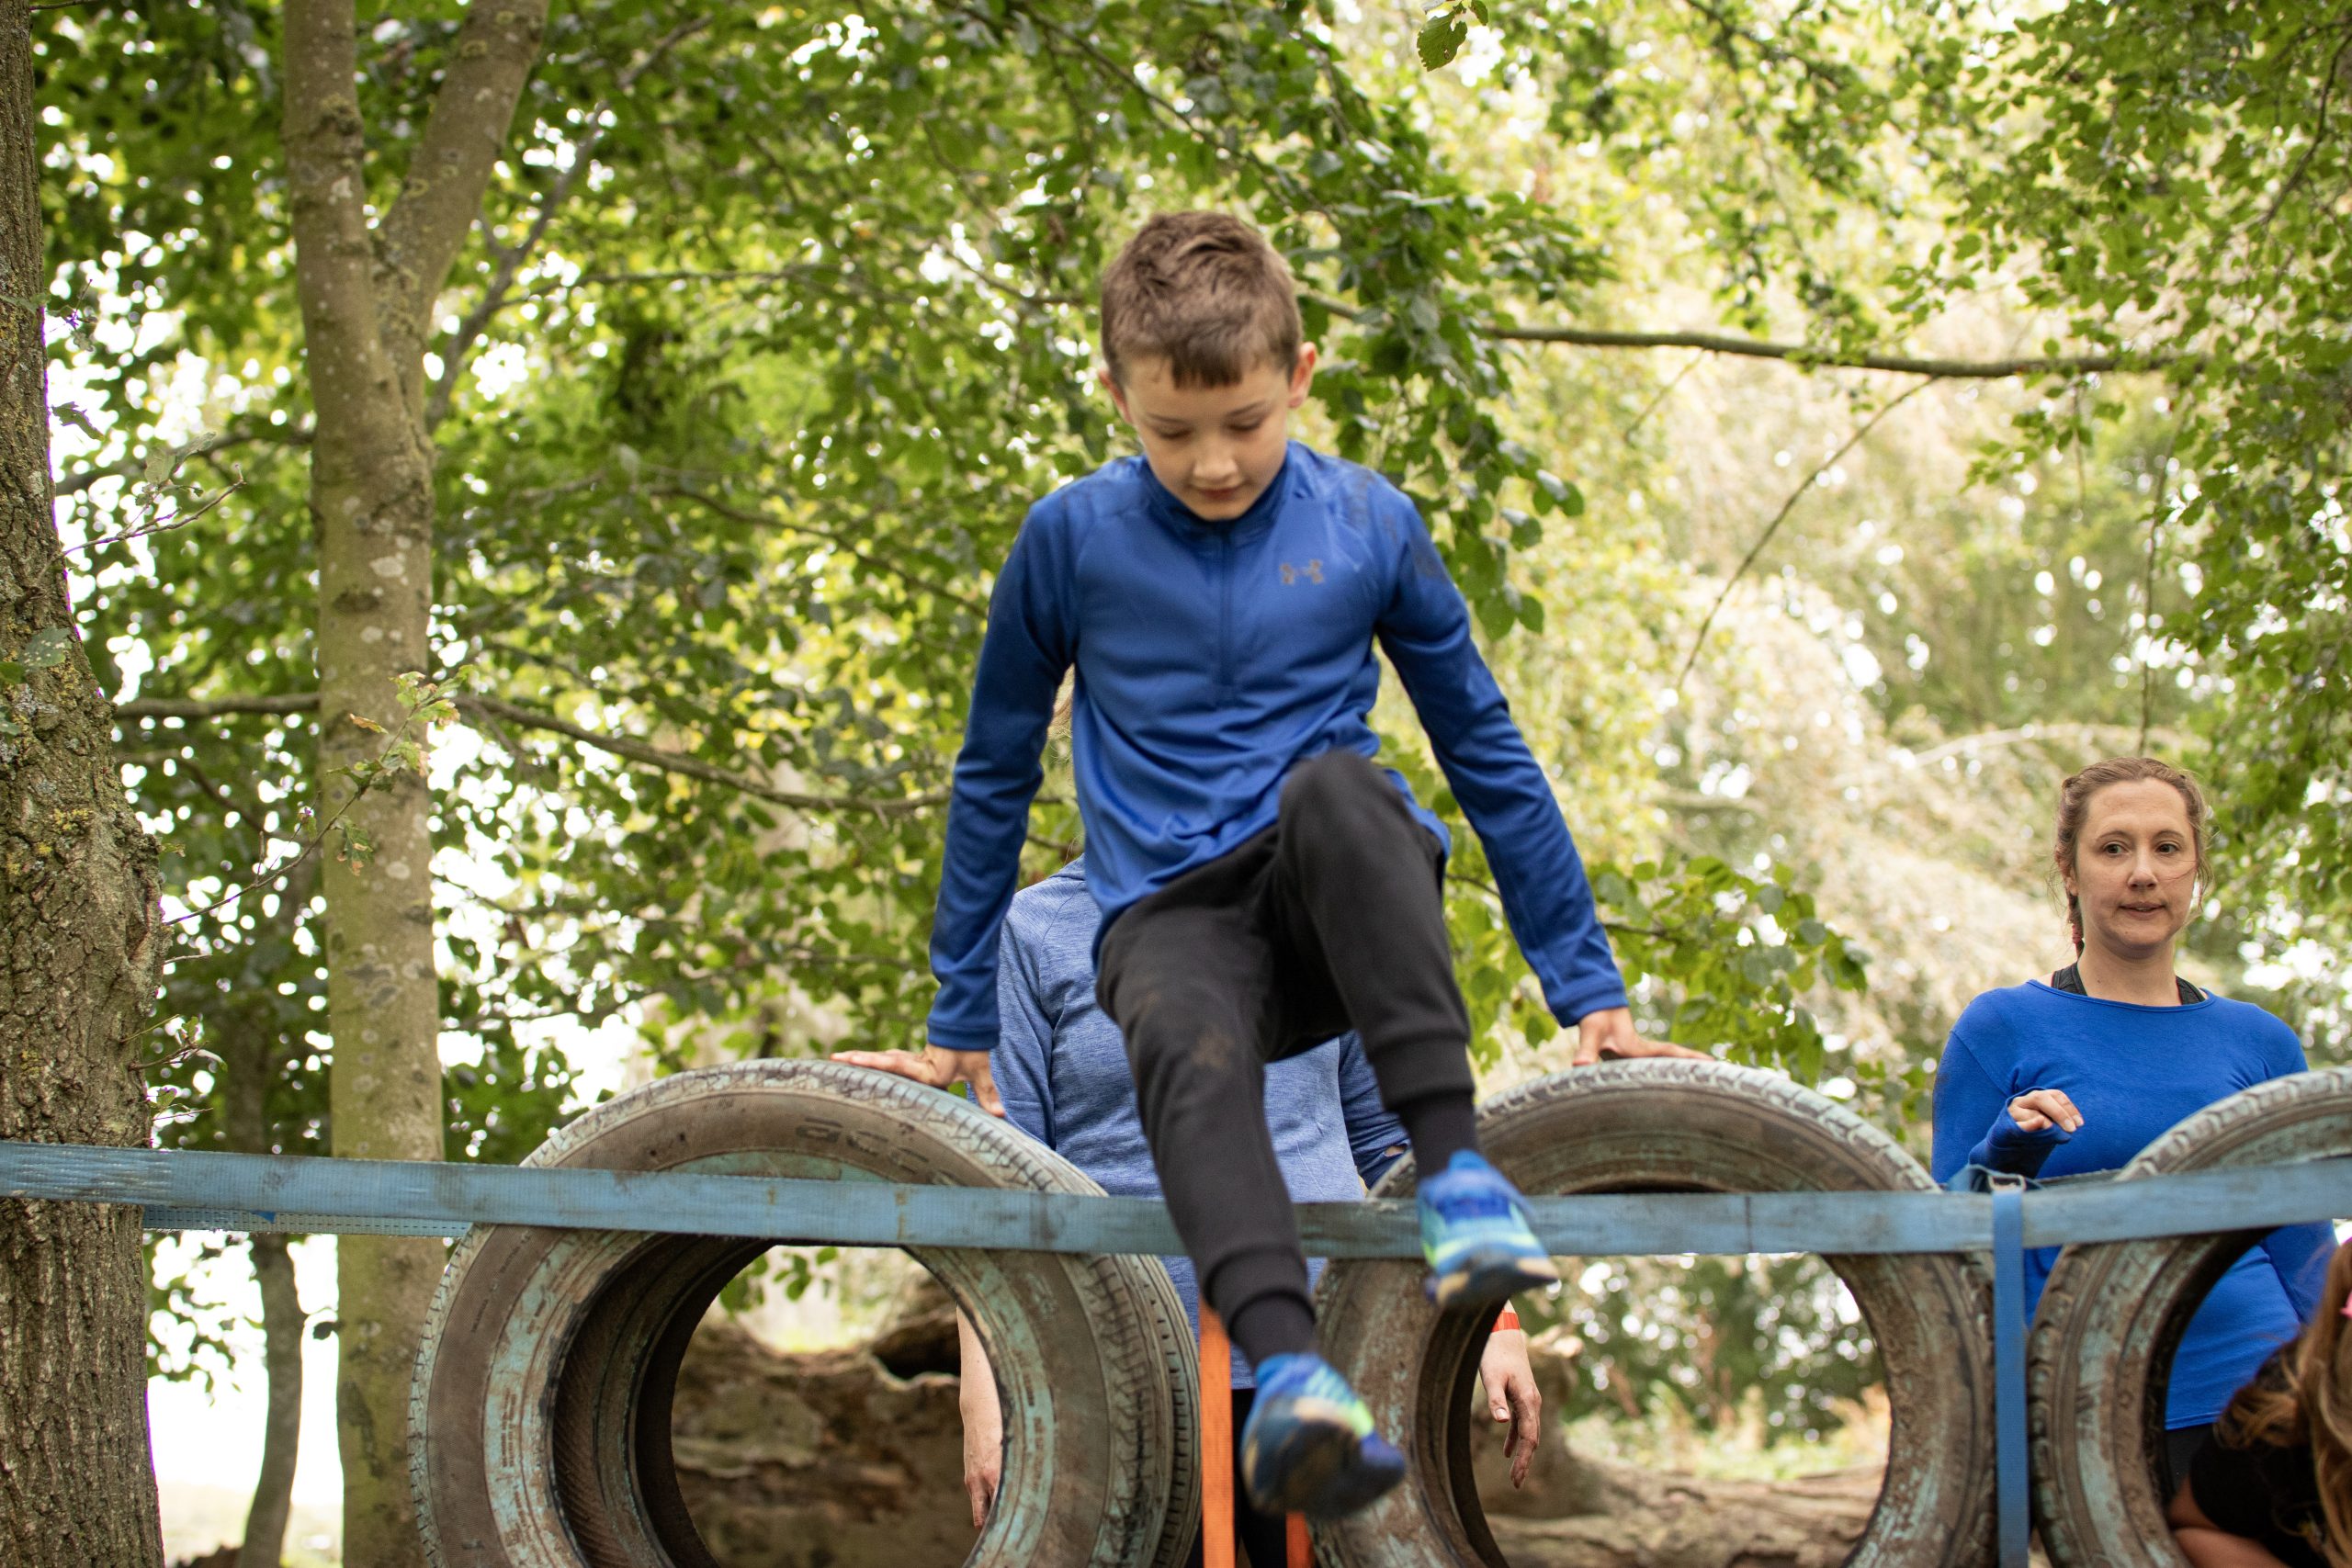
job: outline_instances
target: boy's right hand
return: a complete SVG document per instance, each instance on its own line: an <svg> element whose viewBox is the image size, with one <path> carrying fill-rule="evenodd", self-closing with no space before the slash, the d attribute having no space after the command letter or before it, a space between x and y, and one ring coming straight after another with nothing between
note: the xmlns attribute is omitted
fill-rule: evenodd
<svg viewBox="0 0 2352 1568"><path fill-rule="evenodd" d="M931 1043L921 1053L903 1051L873 1052L856 1051L837 1053L831 1059L855 1066L885 1071L933 1088L946 1089L958 1081L969 1086L974 1103L991 1115L1002 1117L1005 1111L993 1081L989 1052L956 1052Z"/></svg>

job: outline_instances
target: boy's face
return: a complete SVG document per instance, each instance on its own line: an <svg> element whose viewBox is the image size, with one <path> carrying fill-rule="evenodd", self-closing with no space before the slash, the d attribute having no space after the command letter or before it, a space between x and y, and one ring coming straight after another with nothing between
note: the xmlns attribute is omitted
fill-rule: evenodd
<svg viewBox="0 0 2352 1568"><path fill-rule="evenodd" d="M1146 356L1128 362L1124 383L1103 371L1100 377L1126 422L1136 431L1150 470L1167 489L1204 521L1227 521L1238 516L1254 502L1279 472L1284 460L1290 413L1304 404L1317 358L1313 344L1303 344L1289 375L1261 359L1238 382L1227 386L1178 388L1164 356Z"/></svg>

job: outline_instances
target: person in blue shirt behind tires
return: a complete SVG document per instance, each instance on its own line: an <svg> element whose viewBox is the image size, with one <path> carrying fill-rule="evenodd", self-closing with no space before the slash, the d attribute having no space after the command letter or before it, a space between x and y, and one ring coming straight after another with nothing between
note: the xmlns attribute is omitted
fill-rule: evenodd
<svg viewBox="0 0 2352 1568"><path fill-rule="evenodd" d="M1940 1182L1971 1166L2042 1179L2119 1168L2169 1128L2210 1104L2266 1080L2307 1067L2294 1032L2263 1008L2204 992L2176 973L2176 946L2204 890L2206 802L2191 776L2154 758L2104 760L2066 779L2061 792L2052 851L2077 959L2047 977L1976 997L1952 1030L1936 1077L1932 1168ZM2313 1312L2335 1238L2329 1225L2314 1224L2276 1229L2243 1255L2211 1290L2189 1325L2174 1363L2167 1396L2167 1491L2231 1397ZM2040 1248L2027 1254L2028 1303L2037 1303L2058 1249Z"/></svg>
<svg viewBox="0 0 2352 1568"><path fill-rule="evenodd" d="M1138 1111L1124 1039L1098 999L1091 946L1099 915L1080 858L1015 896L1001 929L997 985L1000 1040L991 1056L1007 1120L1068 1159L1113 1195L1158 1199L1161 1190ZM1351 1032L1266 1066L1263 1116L1290 1197L1299 1203L1359 1200L1407 1150L1404 1125L1385 1105L1360 1042ZM1523 1332L1500 1328L1490 1336L1479 1364L1489 1416L1509 1427L1506 1449L1514 1484L1523 1484L1540 1439L1543 1403L1532 1372ZM959 1312L966 1482L976 1529L983 1524L1001 1476L1002 1426L994 1377L973 1326ZM1255 1568L1281 1568L1285 1560L1284 1519L1253 1507L1237 1487L1238 1560ZM923 1079L922 1058L912 1053L843 1052L836 1059ZM1253 1368L1236 1346L1229 1373L1238 1434L1254 1400ZM1162 1259L1197 1332L1199 1291L1189 1258ZM1203 1368L1204 1398L1217 1379L1213 1369Z"/></svg>

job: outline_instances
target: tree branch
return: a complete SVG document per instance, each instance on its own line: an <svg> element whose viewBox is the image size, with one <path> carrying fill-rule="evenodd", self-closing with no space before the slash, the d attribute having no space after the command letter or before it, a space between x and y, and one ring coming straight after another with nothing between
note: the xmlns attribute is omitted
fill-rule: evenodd
<svg viewBox="0 0 2352 1568"><path fill-rule="evenodd" d="M795 810L824 812L868 812L884 818L911 815L947 803L946 792L899 797L823 796L783 790L758 779L684 754L625 738L606 736L548 715L542 714L493 698L461 696L456 700L461 711L482 714L516 727L558 734L634 761L729 788Z"/></svg>
<svg viewBox="0 0 2352 1568"><path fill-rule="evenodd" d="M909 796L828 796L789 791L685 754L626 738L604 734L551 716L494 698L459 694L450 698L461 712L519 728L554 733L642 765L714 784L794 810L815 812L864 812L885 818L908 816L946 804L945 791ZM194 720L252 714L283 715L316 712L318 694L303 693L208 699L139 699L118 705L116 716L125 721Z"/></svg>
<svg viewBox="0 0 2352 1568"><path fill-rule="evenodd" d="M1678 689L1688 677L1702 649L1705 637L1726 600L1802 498L1824 474L1869 435L1877 424L1917 393L1936 383L1936 378L1917 381L1872 414L1833 454L1814 469L1789 495L1740 562L1710 607L1700 626L1676 682Z"/></svg>
<svg viewBox="0 0 2352 1568"><path fill-rule="evenodd" d="M209 456L247 444L266 443L302 446L310 446L314 432L308 423L283 427L244 427L203 437L174 450L175 464ZM107 478L141 478L145 472L146 457L128 457L114 464L80 470L56 480L54 494L60 498L82 493Z"/></svg>
<svg viewBox="0 0 2352 1568"><path fill-rule="evenodd" d="M571 162L560 171L524 235L513 247L501 251L492 245L499 265L481 298L460 321L443 356L444 369L431 393L424 415L426 431L434 430L447 413L458 379L476 343L506 302L521 269L537 247L555 215L587 172L602 137L611 98L602 98L590 109L584 132L572 142ZM712 17L705 15L682 23L654 43L617 76L613 96L627 96L640 75L677 43L709 26Z"/></svg>
<svg viewBox="0 0 2352 1568"><path fill-rule="evenodd" d="M2189 415L2185 404L2168 437L2158 468L2149 522L2143 577L2141 587L2141 637L2135 651L2141 665L2141 707L2137 755L2144 755L2153 716L2154 667L2153 657L2156 623L2154 600L2161 531L2167 513L2174 452Z"/></svg>
<svg viewBox="0 0 2352 1568"><path fill-rule="evenodd" d="M315 834L301 843L294 857L267 869L257 878L199 908L192 908L170 919L168 924L178 925L201 919L303 868L357 805L387 774L379 772L355 773L357 784ZM420 716L413 708L405 713L387 739L378 766L388 766ZM356 848L346 833L345 854L353 853Z"/></svg>
<svg viewBox="0 0 2352 1568"><path fill-rule="evenodd" d="M720 517L746 525L799 533L832 545L869 570L897 577L908 584L960 604L978 615L986 612L982 602L923 572L876 558L838 533L807 523L737 507L701 491L684 486L651 487L648 494L693 502Z"/></svg>
<svg viewBox="0 0 2352 1568"><path fill-rule="evenodd" d="M1927 357L1873 353L1855 354L1720 333L1674 331L1624 331L1488 322L1473 329L1492 339L1598 348L1634 349L1683 348L1709 354L1781 360L1804 367L1867 370L1919 376L1934 379L1984 379L2157 371L2202 357L2162 353L2025 356L1984 360ZM1300 299L1351 321L1362 313L1357 308L1323 296L1301 293Z"/></svg>
<svg viewBox="0 0 2352 1568"><path fill-rule="evenodd" d="M496 0L469 6L401 189L377 230L378 322L401 376L408 408L422 413L424 389L407 380L422 374L422 350L429 336L431 310L477 217L493 168L505 144L524 85L543 47L548 0Z"/></svg>
<svg viewBox="0 0 2352 1568"><path fill-rule="evenodd" d="M2132 726L2091 723L2054 723L2029 726L2018 728L1986 731L1955 738L1910 754L1907 765L1916 768L1933 766L1949 758L1970 754L1983 749L2057 740L2069 737L2095 742L2108 737L2135 737L2143 752L2149 739L2157 739L2175 748L2185 747L2188 738L2166 728L2138 734Z"/></svg>
<svg viewBox="0 0 2352 1568"><path fill-rule="evenodd" d="M136 723L174 719L199 721L218 717L254 715L287 715L313 713L319 705L316 692L272 694L235 695L213 699L140 698L118 705L115 709L117 718Z"/></svg>
<svg viewBox="0 0 2352 1568"><path fill-rule="evenodd" d="M128 542L140 537L176 531L190 525L216 508L231 495L245 487L245 481L241 477L190 509L179 509L164 520L136 529L90 539L79 544L64 547L67 554Z"/></svg>
<svg viewBox="0 0 2352 1568"><path fill-rule="evenodd" d="M1553 326L1520 326L1493 322L1480 330L1494 339L1603 348L1690 348L1720 355L1784 360L1807 367L1871 370L1919 376L1932 379L1987 379L2161 370L2179 362L2181 356L2166 354L2030 356L1985 360L1924 357L1869 353L1855 355L1723 334L1686 332L1622 332Z"/></svg>
<svg viewBox="0 0 2352 1568"><path fill-rule="evenodd" d="M729 268L587 272L571 279L547 278L534 283L523 297L528 300L585 288L619 285L655 285L678 282L710 283L797 281L815 276L839 275L846 269L841 267L803 264L774 268Z"/></svg>

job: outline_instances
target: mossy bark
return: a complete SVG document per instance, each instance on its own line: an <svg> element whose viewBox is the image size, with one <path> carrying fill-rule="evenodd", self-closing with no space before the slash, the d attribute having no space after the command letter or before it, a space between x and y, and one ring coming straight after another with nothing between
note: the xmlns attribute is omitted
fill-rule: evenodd
<svg viewBox="0 0 2352 1568"><path fill-rule="evenodd" d="M129 807L111 750L112 714L74 637L60 661L0 676L0 1139L145 1145L151 1123L139 1066L139 1035L154 1000L161 946L153 845ZM145 1405L145 1280L137 1209L0 1201L0 1560L16 1568L146 1568L162 1555ZM46 296L28 9L24 0L0 0L0 658L19 664L74 624L51 508L42 321L37 300Z"/></svg>

